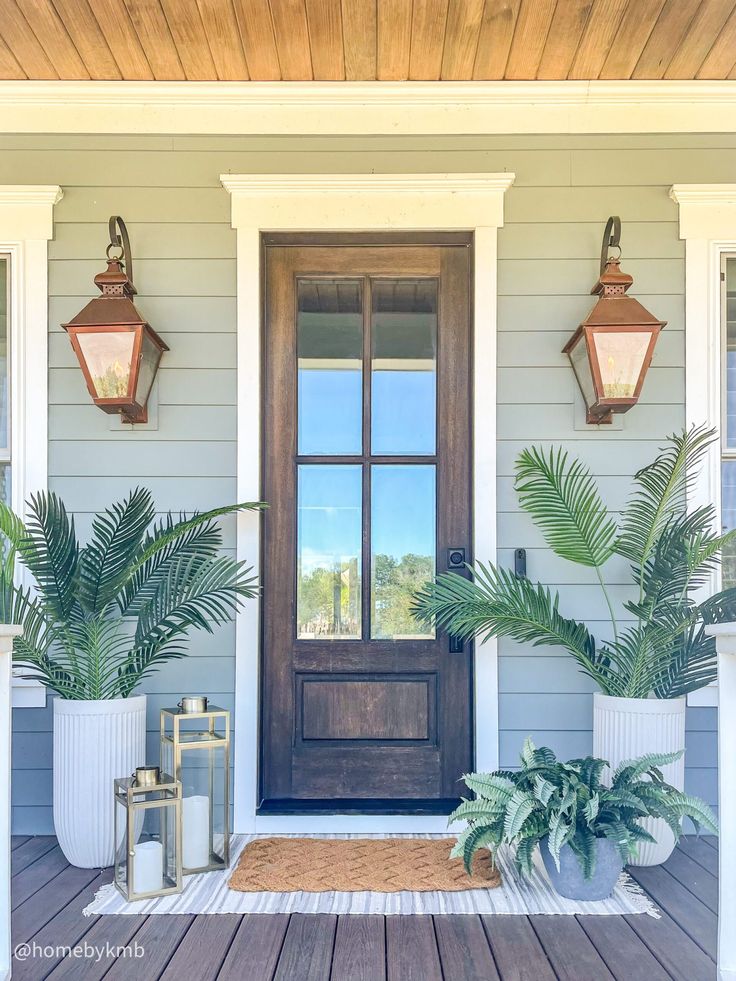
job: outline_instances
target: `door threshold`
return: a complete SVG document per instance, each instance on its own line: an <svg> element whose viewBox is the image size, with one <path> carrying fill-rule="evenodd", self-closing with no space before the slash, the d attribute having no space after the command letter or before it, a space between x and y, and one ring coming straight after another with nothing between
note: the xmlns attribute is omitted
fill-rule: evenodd
<svg viewBox="0 0 736 981"><path fill-rule="evenodd" d="M257 816L312 815L416 815L447 816L461 804L461 798L408 800L383 799L359 800L361 799L309 800L280 799L264 800L256 811Z"/></svg>

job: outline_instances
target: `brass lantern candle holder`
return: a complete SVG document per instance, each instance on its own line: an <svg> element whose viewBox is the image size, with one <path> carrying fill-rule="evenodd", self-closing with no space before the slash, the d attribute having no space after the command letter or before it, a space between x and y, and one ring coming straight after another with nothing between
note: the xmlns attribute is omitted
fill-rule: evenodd
<svg viewBox="0 0 736 981"><path fill-rule="evenodd" d="M161 762L182 783L182 861L184 874L221 870L229 867L230 851L229 774L230 766L230 712L208 703L207 697L186 697L174 708L161 709L160 718Z"/></svg>
<svg viewBox="0 0 736 981"><path fill-rule="evenodd" d="M597 303L564 347L563 352L568 356L586 405L588 424L612 423L613 413L624 413L637 403L659 334L667 323L659 320L627 292L633 284L633 278L620 270L620 218L613 216L608 219L602 243L599 279L590 292L599 296ZM618 257L608 256L611 247L619 249Z"/></svg>
<svg viewBox="0 0 736 981"><path fill-rule="evenodd" d="M128 902L180 893L182 888L181 809L181 784L157 767L139 767L132 776L114 780L115 821L114 828L116 847L114 875L115 885Z"/></svg>

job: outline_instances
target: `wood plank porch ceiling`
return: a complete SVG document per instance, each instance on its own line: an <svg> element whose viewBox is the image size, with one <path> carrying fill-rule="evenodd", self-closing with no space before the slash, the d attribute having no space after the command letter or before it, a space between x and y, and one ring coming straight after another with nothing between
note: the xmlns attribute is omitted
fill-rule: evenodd
<svg viewBox="0 0 736 981"><path fill-rule="evenodd" d="M0 0L0 78L86 80L391 80L736 79L736 0Z"/></svg>

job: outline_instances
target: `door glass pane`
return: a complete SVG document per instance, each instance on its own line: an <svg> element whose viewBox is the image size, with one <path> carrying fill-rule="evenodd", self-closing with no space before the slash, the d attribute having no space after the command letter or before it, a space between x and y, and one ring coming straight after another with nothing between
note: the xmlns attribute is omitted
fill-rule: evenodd
<svg viewBox="0 0 736 981"><path fill-rule="evenodd" d="M362 447L362 359L363 335L362 312L362 281L358 279L299 279L298 284L297 341L298 353L298 452L303 455L360 454Z"/></svg>
<svg viewBox="0 0 736 981"><path fill-rule="evenodd" d="M372 367L371 452L376 455L387 454L434 454L436 442L436 357L437 335L437 281L426 279L372 280L372 309L371 313Z"/></svg>
<svg viewBox="0 0 736 981"><path fill-rule="evenodd" d="M301 639L355 639L361 637L361 554L362 532L362 468L358 465L299 465L298 473L297 637Z"/></svg>
<svg viewBox="0 0 736 981"><path fill-rule="evenodd" d="M736 528L736 461L724 460L722 466L722 530L726 532ZM736 547L730 542L723 550L721 565L722 588L731 588L736 586Z"/></svg>
<svg viewBox="0 0 736 981"><path fill-rule="evenodd" d="M410 612L415 592L436 573L436 506L435 469L433 465L403 466L374 465L371 469L371 590L371 638L407 639L433 637L434 629L417 621Z"/></svg>
<svg viewBox="0 0 736 981"><path fill-rule="evenodd" d="M0 448L9 449L8 411L9 399L8 374L8 347L10 302L9 291L9 257L0 255Z"/></svg>

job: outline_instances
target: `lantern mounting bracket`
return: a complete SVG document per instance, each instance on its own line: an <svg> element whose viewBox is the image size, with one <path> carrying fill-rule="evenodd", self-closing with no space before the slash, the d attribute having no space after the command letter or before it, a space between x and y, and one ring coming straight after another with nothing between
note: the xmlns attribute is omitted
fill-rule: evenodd
<svg viewBox="0 0 736 981"><path fill-rule="evenodd" d="M120 216L114 215L109 218L109 232L110 242L106 250L107 259L111 258L110 253L112 249L120 249L121 253L117 258L122 264L131 286L134 288L133 271L133 260L129 237L125 223Z"/></svg>
<svg viewBox="0 0 736 981"><path fill-rule="evenodd" d="M621 235L621 221L619 216L610 216L605 227L602 243L600 259L600 276L604 273L609 257L609 250L612 248L617 248L619 252L619 259L621 255L620 237Z"/></svg>

